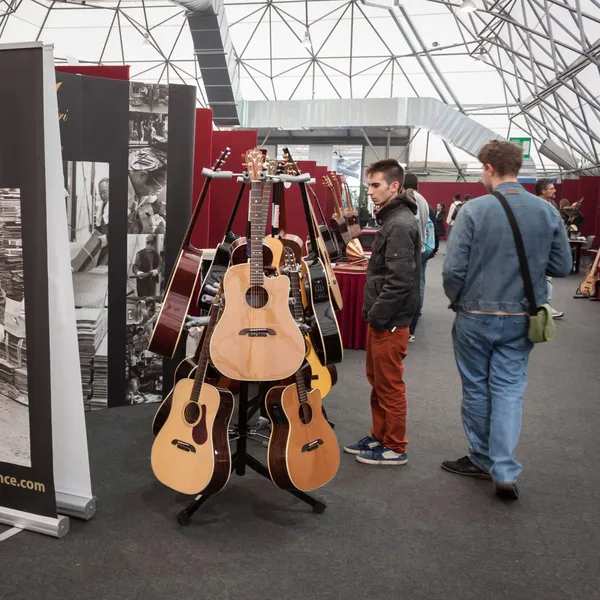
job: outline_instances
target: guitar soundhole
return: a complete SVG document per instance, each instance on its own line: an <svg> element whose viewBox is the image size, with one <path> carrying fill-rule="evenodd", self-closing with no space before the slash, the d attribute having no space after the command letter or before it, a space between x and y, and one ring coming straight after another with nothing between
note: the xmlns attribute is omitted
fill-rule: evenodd
<svg viewBox="0 0 600 600"><path fill-rule="evenodd" d="M300 421L304 424L309 424L312 420L313 413L310 404L306 403L302 403L299 408L299 413Z"/></svg>
<svg viewBox="0 0 600 600"><path fill-rule="evenodd" d="M247 290L246 295L246 301L249 306L253 308L258 309L263 308L267 304L268 300L268 293L262 286L254 285Z"/></svg>
<svg viewBox="0 0 600 600"><path fill-rule="evenodd" d="M197 421L200 416L200 407L198 403L194 402L189 402L186 406L184 410L184 417L187 423L191 425L197 422Z"/></svg>

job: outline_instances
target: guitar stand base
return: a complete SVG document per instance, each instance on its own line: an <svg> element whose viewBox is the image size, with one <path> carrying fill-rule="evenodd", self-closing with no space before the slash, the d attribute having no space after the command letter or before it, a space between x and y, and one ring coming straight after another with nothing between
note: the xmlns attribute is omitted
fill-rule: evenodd
<svg viewBox="0 0 600 600"><path fill-rule="evenodd" d="M245 475L245 466L249 467L260 475L270 480L269 468L245 451L249 432L248 425L248 383L243 381L240 385L237 432L237 450L232 456L232 472L240 476ZM176 517L180 525L184 526L189 524L192 516L211 496L197 495L190 504L179 512ZM324 513L327 505L308 494L299 490L294 489L286 491L312 507L313 512L320 514Z"/></svg>

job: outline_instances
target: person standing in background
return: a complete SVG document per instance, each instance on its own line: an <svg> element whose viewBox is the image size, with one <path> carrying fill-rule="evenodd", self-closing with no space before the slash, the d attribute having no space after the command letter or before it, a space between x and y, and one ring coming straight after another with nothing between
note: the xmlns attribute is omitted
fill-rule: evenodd
<svg viewBox="0 0 600 600"><path fill-rule="evenodd" d="M444 461L441 468L452 473L493 481L496 494L507 499L518 499L517 479L523 468L514 457L520 434L524 392L527 384L526 369L533 343L528 338L529 321L526 295L513 233L506 213L498 198L490 193L467 203L461 210L449 241L443 268L444 290L456 315L452 331L455 356L462 383L462 422L469 444L469 454L455 461ZM521 233L537 306L547 303L546 273L562 278L570 273L571 253L565 229L558 212L526 191L516 180L524 155L521 147L506 141L492 141L483 147L478 157L482 164L482 181L489 191L502 194L515 215Z"/></svg>
<svg viewBox="0 0 600 600"><path fill-rule="evenodd" d="M102 247L97 261L97 265L108 265L108 252L109 208L109 178L102 178L98 184L98 190L99 200L96 204L94 229L98 232Z"/></svg>
<svg viewBox="0 0 600 600"><path fill-rule="evenodd" d="M436 208L434 225L435 227L435 247L433 257L438 253L440 240L440 238L446 235L445 223L446 213L446 209L444 204L438 203Z"/></svg>
<svg viewBox="0 0 600 600"><path fill-rule="evenodd" d="M543 200L551 204L554 208L558 210L558 208L555 201L556 191L553 181L550 179L543 178L536 181L536 195ZM547 303L552 305L553 285L552 277L546 276L548 296ZM552 308L552 315L554 319L560 319L564 317L564 312Z"/></svg>
<svg viewBox="0 0 600 600"><path fill-rule="evenodd" d="M406 194L401 194L404 177L403 167L394 159L384 159L373 164L366 169L369 196L376 207L377 222L381 225L375 236L366 276L363 307L363 316L368 323L367 340L366 373L372 388L371 394L372 428L370 434L353 444L344 446L346 453L355 454L358 462L375 465L404 465L408 462L406 431L407 403L403 361L408 352L409 323L418 308L421 255L421 243L418 227L416 202Z"/></svg>
<svg viewBox="0 0 600 600"><path fill-rule="evenodd" d="M420 284L420 298L418 310L413 316L409 328L409 335L408 342L415 342L415 334L416 330L423 306L426 281L426 267L430 254L426 250L425 245L427 224L430 217L431 208L424 197L418 192L418 179L417 175L411 172L407 172L404 179L404 190L409 196L414 198L418 208L417 219L419 226L419 232L421 244L421 261Z"/></svg>
<svg viewBox="0 0 600 600"><path fill-rule="evenodd" d="M156 285L159 279L159 274L161 266L161 260L156 248L156 239L154 235L148 235L146 238L146 247L138 252L134 263L132 267L132 271L137 280L137 296L143 298L157 295Z"/></svg>
<svg viewBox="0 0 600 600"><path fill-rule="evenodd" d="M448 212L448 217L447 215L446 223L448 227L448 238L449 238L452 226L454 222L455 217L455 213L460 205L461 203L461 195L457 192L453 197L453 201Z"/></svg>

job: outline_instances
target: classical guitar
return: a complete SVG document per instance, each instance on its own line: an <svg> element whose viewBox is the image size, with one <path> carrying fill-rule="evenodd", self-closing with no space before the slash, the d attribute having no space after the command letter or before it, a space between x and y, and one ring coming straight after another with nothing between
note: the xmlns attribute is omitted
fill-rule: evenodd
<svg viewBox="0 0 600 600"><path fill-rule="evenodd" d="M231 266L222 280L226 303L222 316L216 327L210 343L210 354L215 368L225 376L241 381L270 381L283 379L298 371L304 357L304 340L299 328L289 310L288 303L290 284L288 278L280 276L265 277L263 259L262 245L265 234L267 206L261 192L261 183L265 177L263 170L265 159L260 149L256 148L246 152L246 161L251 181L250 201L251 209L251 254L250 263Z"/></svg>
<svg viewBox="0 0 600 600"><path fill-rule="evenodd" d="M307 224L309 231L309 241L307 244L308 256L314 256L315 254L319 257L325 271L326 277L333 306L336 311L342 310L343 306L343 301L341 292L330 261L330 257L318 226L314 210L306 195L308 186L301 184L301 195L306 198L308 205L304 204L304 208L307 220ZM300 172L288 149L284 147L284 156L288 164L288 171L293 174L299 174ZM315 284L319 279L315 271Z"/></svg>
<svg viewBox="0 0 600 600"><path fill-rule="evenodd" d="M598 273L598 267L600 259L600 251L596 253L596 257L593 264L586 269L586 274L577 291L578 295L588 298L596 298L598 290L598 285L600 281L600 273Z"/></svg>
<svg viewBox="0 0 600 600"><path fill-rule="evenodd" d="M352 236L348 227L348 223L339 197L337 188L335 184L337 180L335 174L331 174L323 176L323 180L325 184L330 191L334 202L334 212L331 218L330 223L337 240L340 251L343 251L346 245L352 241Z"/></svg>
<svg viewBox="0 0 600 600"><path fill-rule="evenodd" d="M337 439L323 412L321 395L318 389L307 391L302 374L297 372L295 385L273 387L267 394L265 400L266 409L272 423L272 429L268 450L268 466L271 479L279 488L309 491L321 487L333 479L339 467L340 453Z"/></svg>
<svg viewBox="0 0 600 600"><path fill-rule="evenodd" d="M200 309L206 312L210 310L212 298L215 292L207 294L207 286L217 289L231 261L230 253L231 247L238 237L232 231L233 223L243 196L246 184L242 182L221 243L217 246L213 260L207 273L203 280L200 288L198 305Z"/></svg>
<svg viewBox="0 0 600 600"><path fill-rule="evenodd" d="M228 427L233 412L234 400L231 391L216 388L204 382L208 363L208 348L220 310L220 289L211 311L204 342L194 379L182 379L176 385L173 391L170 413L157 435L152 446L151 461L154 474L163 484L183 494L216 494L227 484L231 472L231 457L228 433Z"/></svg>
<svg viewBox="0 0 600 600"><path fill-rule="evenodd" d="M211 179L207 177L191 217L189 225L181 246L175 267L170 277L158 317L148 347L150 351L169 358L173 357L179 341L197 283L201 268L202 251L191 245L191 237L209 188ZM221 153L213 167L213 171L219 171L231 152L228 148Z"/></svg>
<svg viewBox="0 0 600 600"><path fill-rule="evenodd" d="M291 248L285 248L285 267L284 272L290 278L292 304L290 309L296 321L301 322L305 321L303 307L305 301L302 296L301 291L300 275L298 269L298 264L294 252ZM331 374L327 367L323 366L319 360L309 335L305 333L305 339L306 349L305 358L310 368L311 375L310 379L312 387L319 390L321 398L325 398L331 389L332 385L332 379Z"/></svg>

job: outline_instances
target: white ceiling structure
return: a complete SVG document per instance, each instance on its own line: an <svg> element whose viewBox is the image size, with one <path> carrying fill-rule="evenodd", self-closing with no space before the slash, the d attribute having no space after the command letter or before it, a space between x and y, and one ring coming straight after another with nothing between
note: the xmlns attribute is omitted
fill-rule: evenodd
<svg viewBox="0 0 600 600"><path fill-rule="evenodd" d="M287 0L225 0L225 13L239 94L244 101L271 101L324 99L431 98L438 99L504 137L532 137L532 156L540 172L557 172L557 164L539 154L539 148L548 138L563 148L573 170L597 171L600 166L600 0ZM196 84L200 104L209 105L187 17L190 5L204 6L223 3L204 0L68 0L0 0L0 43L35 40L54 44L57 61L96 64L130 64L132 80ZM411 129L411 161L451 161L460 168L477 166L476 159L425 130Z"/></svg>

